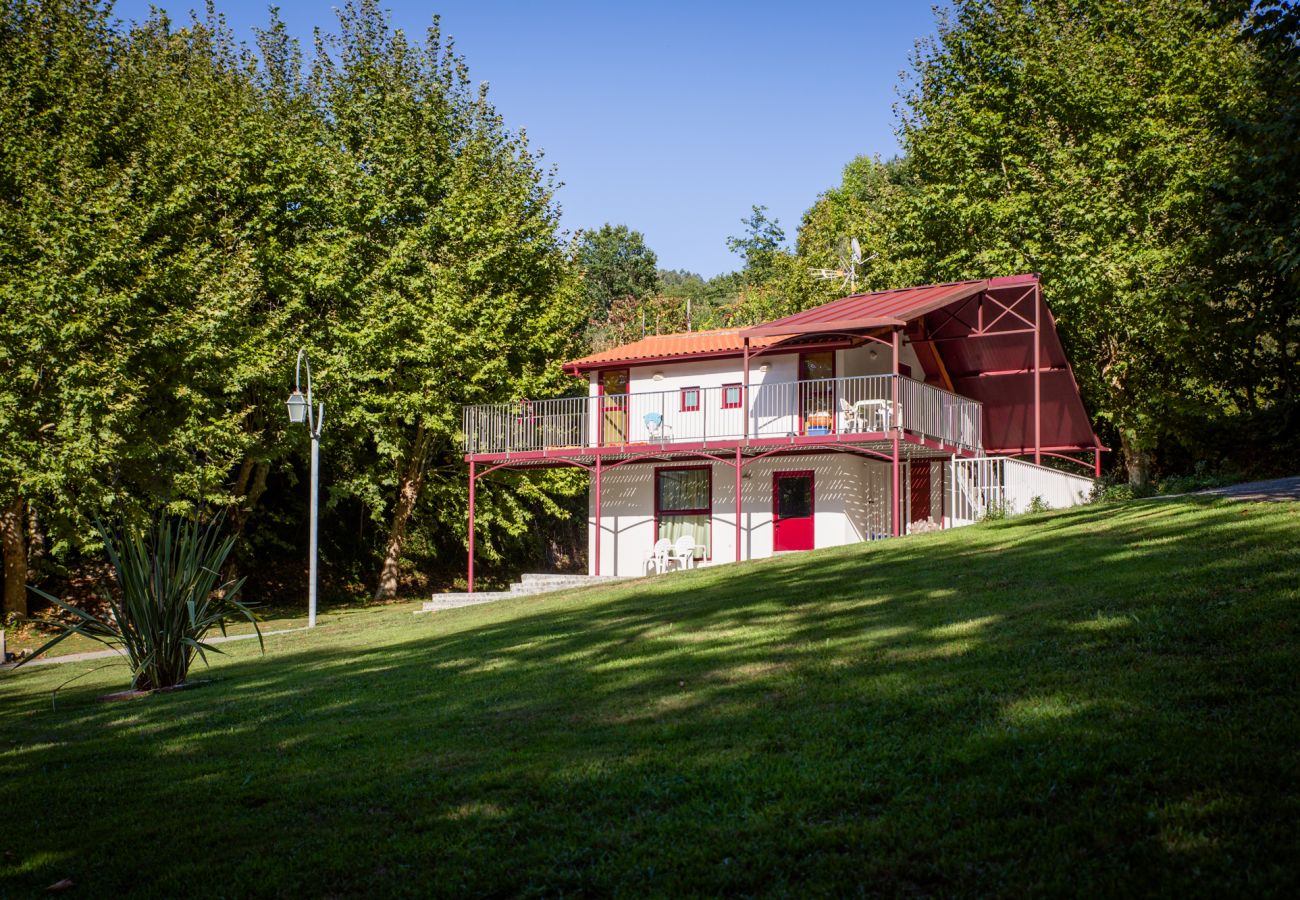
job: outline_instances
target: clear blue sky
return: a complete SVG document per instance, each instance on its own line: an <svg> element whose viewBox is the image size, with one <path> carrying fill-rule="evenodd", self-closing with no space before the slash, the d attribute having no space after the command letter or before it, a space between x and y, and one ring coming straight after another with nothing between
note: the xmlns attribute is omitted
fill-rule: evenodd
<svg viewBox="0 0 1300 900"><path fill-rule="evenodd" d="M609 220L642 231L664 268L684 268L709 276L738 267L725 245L753 204L768 205L792 243L802 214L820 192L838 181L843 165L857 154L895 155L895 92L915 40L934 31L934 13L928 0L764 2L496 2L391 0L393 23L411 34L421 34L436 12L469 64L473 80L490 82L491 95L510 128L524 127L564 184L558 195L565 229L593 228ZM334 3L282 0L281 15L309 52L312 27L334 28ZM242 39L268 20L266 0L217 0L217 5ZM148 0L120 0L115 13L126 20L146 16ZM182 22L202 0L155 0Z"/></svg>

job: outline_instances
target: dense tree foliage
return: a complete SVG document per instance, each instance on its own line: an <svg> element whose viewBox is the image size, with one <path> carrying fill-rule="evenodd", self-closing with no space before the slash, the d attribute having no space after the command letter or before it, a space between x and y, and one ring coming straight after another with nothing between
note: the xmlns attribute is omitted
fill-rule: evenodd
<svg viewBox="0 0 1300 900"><path fill-rule="evenodd" d="M657 289L657 256L646 244L642 233L631 230L625 225L606 224L597 229L585 232L578 239L577 257L592 318L597 320L606 314L615 302L629 298L640 300L652 295Z"/></svg>
<svg viewBox="0 0 1300 900"><path fill-rule="evenodd" d="M92 539L91 515L132 515L160 505L226 507L253 552L282 553L297 543L301 519L296 489L305 435L288 429L282 405L297 346L306 345L316 365L316 392L328 400L325 436L326 529L335 573L377 578L378 594L392 596L413 539L425 560L462 552L465 490L456 441L461 403L550 394L560 388L557 360L568 355L585 317L573 268L559 234L550 181L522 134L511 133L435 28L418 44L391 28L376 2L362 0L341 10L337 34L321 36L309 69L277 20L260 33L256 51L238 45L215 13L177 29L161 12L130 30L115 29L102 6L65 0L0 2L0 298L0 492L6 565L6 610L22 611L32 537L57 564ZM481 492L484 556L526 555L532 516L559 513L576 482L555 478Z"/></svg>
<svg viewBox="0 0 1300 900"><path fill-rule="evenodd" d="M1297 73L1296 10L1291 3L1227 3L1204 0L964 0L940 16L937 38L919 44L899 109L903 158L887 162L862 157L846 166L842 183L819 197L802 221L796 253L773 264L766 279L751 288L749 319L774 310L789 312L833 298L839 285L808 282L807 267L835 266L836 243L857 235L870 259L860 270L860 286L874 288L1030 271L1040 272L1087 401L1107 440L1118 444L1130 481L1141 486L1158 464L1176 468L1198 461L1253 469L1277 463L1269 451L1295 439L1297 332Z"/></svg>
<svg viewBox="0 0 1300 900"><path fill-rule="evenodd" d="M804 215L792 251L779 224L757 205L727 245L744 260L740 270L710 279L661 269L640 232L610 223L568 244L559 230L551 177L522 133L509 130L436 25L417 41L392 28L375 0L353 0L312 50L310 65L274 15L251 49L236 41L214 10L180 28L161 13L128 28L113 22L103 1L0 0L0 518L7 612L25 609L24 581L50 579L96 539L90 518L217 506L242 536L237 559L256 598L269 563L301 553L306 434L287 425L282 405L296 348L306 346L326 409L323 547L330 576L392 596L415 566L458 567L464 547L465 488L456 435L461 404L553 395L572 389L555 363L579 352L651 333L757 322L835 298L843 287L810 271L840 266L847 238L862 240L861 289L1032 271L1041 273L1089 407L1135 482L1196 463L1266 469L1297 439L1300 260L1300 11L1286 0L959 0L941 14L936 37L918 45L899 105L900 159L857 158ZM547 553L548 529L580 509L583 479L572 472L486 482L478 498L483 560L516 567Z"/></svg>
<svg viewBox="0 0 1300 900"><path fill-rule="evenodd" d="M585 344L599 348L616 345L629 339L639 318L644 316L643 302L655 295L658 287L657 256L645 243L644 235L623 225L605 224L599 228L581 233L576 244L576 261L580 270L589 318Z"/></svg>

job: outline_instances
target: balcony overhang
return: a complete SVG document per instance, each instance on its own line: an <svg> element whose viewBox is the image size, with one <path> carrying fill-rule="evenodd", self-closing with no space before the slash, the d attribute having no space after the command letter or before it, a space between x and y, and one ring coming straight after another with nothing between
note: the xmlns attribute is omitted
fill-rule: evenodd
<svg viewBox="0 0 1300 900"><path fill-rule="evenodd" d="M823 436L793 435L785 437L755 438L698 442L662 443L644 442L607 446L549 448L541 450L465 453L462 458L467 462L512 468L551 468L565 466L591 467L599 457L607 466L611 463L660 462L729 458L739 451L743 457L840 453L855 453L886 460L892 451L891 433L877 432ZM947 459L953 456L969 458L981 455L983 450L953 444L904 430L899 436L899 459Z"/></svg>

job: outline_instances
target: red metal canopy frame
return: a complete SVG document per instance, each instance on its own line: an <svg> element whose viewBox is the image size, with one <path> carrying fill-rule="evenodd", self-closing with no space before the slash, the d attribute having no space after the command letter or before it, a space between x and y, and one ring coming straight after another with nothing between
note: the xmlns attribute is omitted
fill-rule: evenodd
<svg viewBox="0 0 1300 900"><path fill-rule="evenodd" d="M758 354L792 350L813 341L882 343L891 349L893 422L900 423L898 388L901 342L906 332L930 383L981 402L984 412L984 451L1011 456L1033 455L1036 464L1047 456L1084 464L1068 454L1092 451L1094 474L1099 477L1102 446L1092 428L1036 273L1000 278L932 285L852 296L742 331L742 405L749 410L750 359ZM655 453L628 455L627 448L597 447L563 451L469 456L468 592L474 592L476 480L498 469L573 465L592 472L595 513L594 574L600 575L602 475L605 469L652 460L692 458L733 466L736 484L736 561L742 557L742 476L745 465L776 454L796 452L854 452L891 462L892 535L901 534L901 448L905 442L936 451L960 452L904 432L898 426L878 436L889 444L889 454L859 443L821 440L749 439L747 415L743 439L732 447L681 445ZM594 359L582 367L570 362L566 368L575 373L601 367ZM495 463L480 473L478 462ZM706 355L729 355L712 349ZM1044 421L1044 399L1049 417Z"/></svg>
<svg viewBox="0 0 1300 900"><path fill-rule="evenodd" d="M742 481L744 467L770 457L789 454L852 453L891 463L893 467L894 491L892 534L900 535L901 498L899 492L900 438L896 431L893 435L880 434L880 440L872 442L890 444L891 453L860 442L801 437L755 440L743 445L736 441L734 448L710 447L703 445L677 445L654 452L626 455L627 451L617 447L587 448L583 455L591 455L591 462L577 458L574 452L548 454L544 450L515 454L505 461L491 455L469 456L469 514L467 591L473 594L475 575L475 504L478 479L498 470L526 471L531 469L575 466L591 473L594 496L595 522L594 575L600 576L602 485L604 471L632 463L706 461L732 467L735 473L736 561L742 560ZM906 435L902 440L918 449L917 458L933 459L952 454L968 455L959 450L916 435ZM493 463L483 470L477 469L481 462Z"/></svg>
<svg viewBox="0 0 1300 900"><path fill-rule="evenodd" d="M784 341L770 342L773 335L799 336L860 334L883 342L884 333L906 334L925 371L926 381L982 403L984 444L988 452L1012 456L1032 454L1036 463L1046 455L1080 462L1068 453L1092 453L1094 472L1099 466L1099 453L1105 449L1095 435L1036 273L994 279L958 282L855 295L741 331L742 339L762 339L766 345L756 352L746 350L746 369L751 355L781 351Z"/></svg>

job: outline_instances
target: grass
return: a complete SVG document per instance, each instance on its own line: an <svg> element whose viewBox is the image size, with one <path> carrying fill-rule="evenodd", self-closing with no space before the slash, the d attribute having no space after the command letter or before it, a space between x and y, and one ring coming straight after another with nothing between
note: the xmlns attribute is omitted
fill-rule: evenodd
<svg viewBox="0 0 1300 900"><path fill-rule="evenodd" d="M244 641L206 672L208 687L126 703L96 704L95 696L125 684L124 669L99 669L50 696L54 687L94 666L75 662L0 675L0 801L10 816L0 848L0 895L29 895L64 877L86 895L764 894L1294 894L1300 845L1300 505L1174 499L1087 507L908 538L415 617L412 605L325 618L320 629L269 638L265 657Z"/></svg>
<svg viewBox="0 0 1300 900"><path fill-rule="evenodd" d="M285 603L270 605L252 605L263 633L307 627L307 600L304 596ZM19 626L6 629L7 648L12 654L23 650L34 651L59 632L36 617ZM90 652L99 652L107 649L104 644L81 635L73 635L54 647L47 656L62 656ZM358 603L339 606L328 611L333 620L346 619L358 615L368 615L374 607L383 603L362 601ZM233 620L227 627L227 635L253 635L253 625L245 620ZM220 629L214 629L209 636L215 637L221 634ZM48 611L38 611L35 616L48 615ZM402 608L409 611L409 603Z"/></svg>

